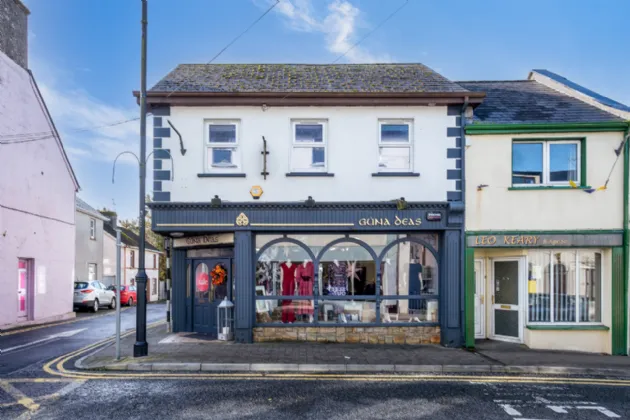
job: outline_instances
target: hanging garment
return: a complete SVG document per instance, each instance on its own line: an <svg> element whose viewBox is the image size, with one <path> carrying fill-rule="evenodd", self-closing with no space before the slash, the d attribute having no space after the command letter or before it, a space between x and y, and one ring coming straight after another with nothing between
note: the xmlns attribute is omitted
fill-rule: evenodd
<svg viewBox="0 0 630 420"><path fill-rule="evenodd" d="M343 296L347 295L347 264L344 262L339 262L339 265L334 263L330 263L328 267L329 285L329 294L335 296Z"/></svg>
<svg viewBox="0 0 630 420"><path fill-rule="evenodd" d="M293 296L295 292L295 276L297 265L293 264L289 267L286 263L282 263L280 267L281 267L283 275L282 284L282 296ZM282 322L295 322L295 315L293 305L291 300L282 300Z"/></svg>
<svg viewBox="0 0 630 420"><path fill-rule="evenodd" d="M298 283L298 296L308 296L313 294L314 267L312 262L307 262L306 265L301 264L297 267L296 276ZM313 315L313 303L309 300L300 300L298 303L298 308L297 313L301 315Z"/></svg>

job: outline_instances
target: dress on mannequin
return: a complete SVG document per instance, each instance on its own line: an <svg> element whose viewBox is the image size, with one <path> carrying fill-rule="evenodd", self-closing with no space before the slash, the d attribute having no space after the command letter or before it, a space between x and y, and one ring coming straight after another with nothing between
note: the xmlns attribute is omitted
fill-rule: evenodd
<svg viewBox="0 0 630 420"><path fill-rule="evenodd" d="M347 295L347 264L344 262L339 262L338 264L330 263L328 268L329 282L329 294L333 296L343 296Z"/></svg>
<svg viewBox="0 0 630 420"><path fill-rule="evenodd" d="M308 296L313 294L313 289L314 267L312 262L308 261L299 265L296 270L296 277L298 281L298 296ZM301 315L313 315L313 308L312 301L300 300L298 304L298 308L297 313Z"/></svg>
<svg viewBox="0 0 630 420"><path fill-rule="evenodd" d="M298 266L294 264L289 266L287 263L282 263L280 267L281 267L283 275L282 280L282 296L293 296L295 292L295 274ZM286 322L291 323L295 321L295 315L292 303L292 300L282 300L282 322Z"/></svg>

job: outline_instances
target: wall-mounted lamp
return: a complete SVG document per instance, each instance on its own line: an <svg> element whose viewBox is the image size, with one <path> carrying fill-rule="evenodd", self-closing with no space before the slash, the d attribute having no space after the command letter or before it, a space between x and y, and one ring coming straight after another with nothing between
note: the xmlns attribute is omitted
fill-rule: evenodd
<svg viewBox="0 0 630 420"><path fill-rule="evenodd" d="M184 233L180 232L173 232L169 235L174 238L179 238L184 236Z"/></svg>
<svg viewBox="0 0 630 420"><path fill-rule="evenodd" d="M311 197L313 196L308 196L308 198L305 202L305 205L308 207L314 207L315 203L315 200Z"/></svg>
<svg viewBox="0 0 630 420"><path fill-rule="evenodd" d="M182 137L180 133L171 122L170 120L167 120L167 122L170 126L175 132L178 135L180 144L180 152L182 155L183 156L185 155L187 150L184 147L183 141Z"/></svg>
<svg viewBox="0 0 630 420"><path fill-rule="evenodd" d="M400 210L404 210L408 208L408 204L403 196L402 198L396 200L397 209Z"/></svg>
<svg viewBox="0 0 630 420"><path fill-rule="evenodd" d="M477 187L477 191L481 191L485 188L489 186L486 184L479 184Z"/></svg>
<svg viewBox="0 0 630 420"><path fill-rule="evenodd" d="M213 199L211 201L211 206L214 207L219 207L222 205L222 201L219 197L218 195L215 195Z"/></svg>

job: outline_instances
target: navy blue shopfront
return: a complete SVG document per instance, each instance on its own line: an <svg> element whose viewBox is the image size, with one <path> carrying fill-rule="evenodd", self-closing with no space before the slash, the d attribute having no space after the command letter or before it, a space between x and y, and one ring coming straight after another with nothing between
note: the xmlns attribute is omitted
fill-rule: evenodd
<svg viewBox="0 0 630 420"><path fill-rule="evenodd" d="M153 230L171 239L173 326L175 332L192 331L216 335L216 307L225 296L234 302L235 339L240 342L254 342L254 331L294 326L313 327L406 327L409 332L415 327L429 327L439 332L440 344L448 346L463 345L463 209L460 203L415 203L411 202L355 203L165 203L151 203Z"/></svg>

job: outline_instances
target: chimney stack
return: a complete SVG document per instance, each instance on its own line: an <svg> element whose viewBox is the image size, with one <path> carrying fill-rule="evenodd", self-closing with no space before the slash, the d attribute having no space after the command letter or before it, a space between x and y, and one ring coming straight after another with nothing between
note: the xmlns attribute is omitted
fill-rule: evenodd
<svg viewBox="0 0 630 420"><path fill-rule="evenodd" d="M21 0L0 0L0 50L15 62L23 68L28 69L28 15L31 13Z"/></svg>

